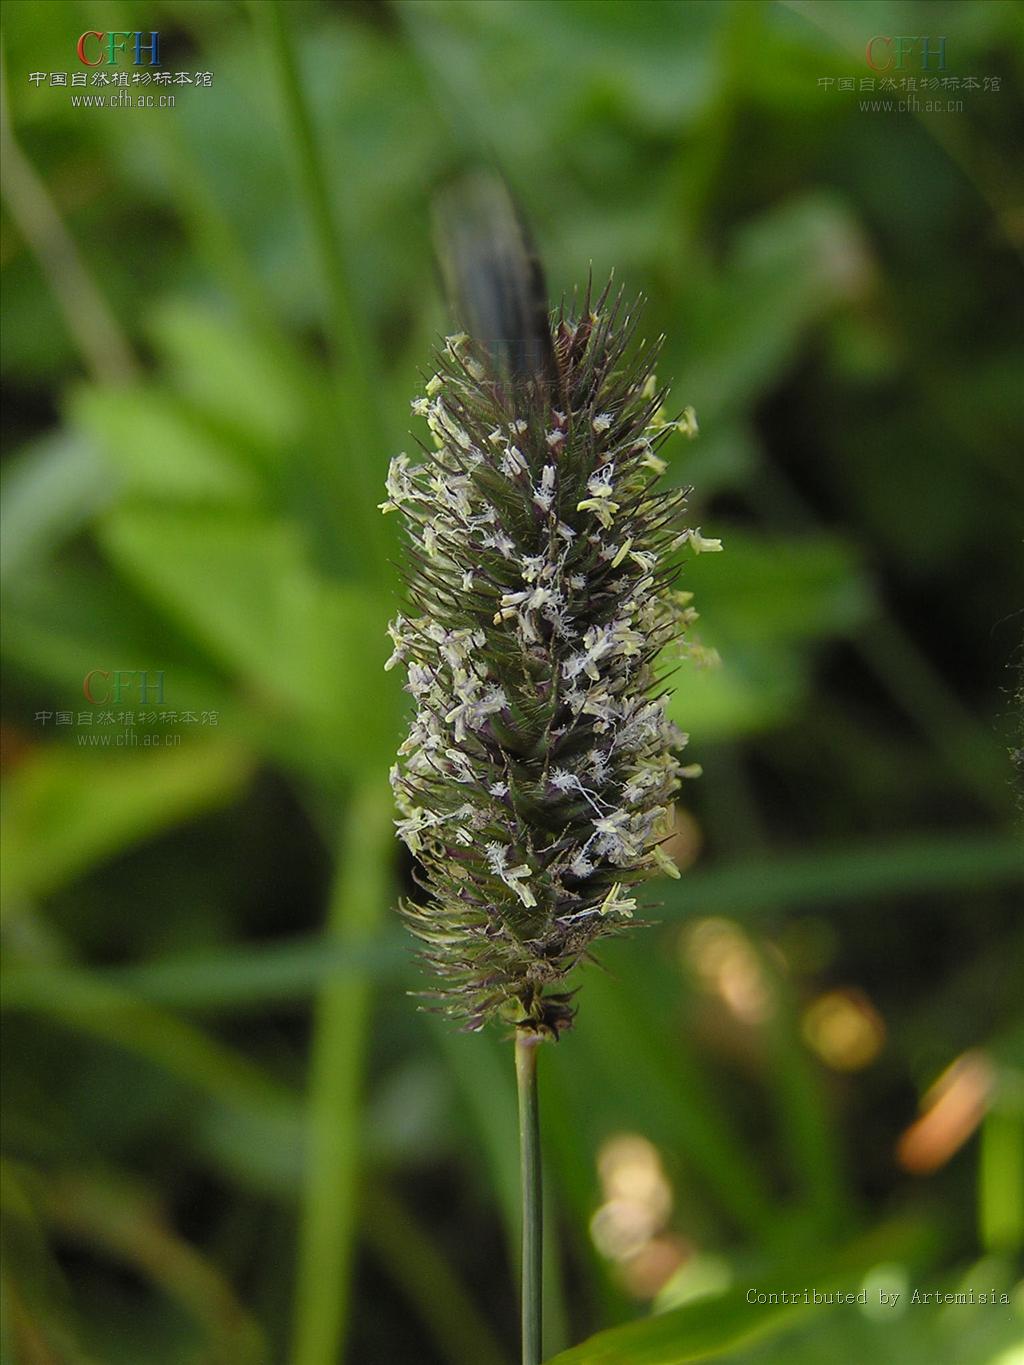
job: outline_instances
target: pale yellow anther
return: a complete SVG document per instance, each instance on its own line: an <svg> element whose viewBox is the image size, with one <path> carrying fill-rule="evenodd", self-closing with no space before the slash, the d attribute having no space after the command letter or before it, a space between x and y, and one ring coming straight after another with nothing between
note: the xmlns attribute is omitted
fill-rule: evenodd
<svg viewBox="0 0 1024 1365"><path fill-rule="evenodd" d="M699 427L695 411L692 406L687 406L679 420L675 425L677 431L688 439L695 439L699 432Z"/></svg>
<svg viewBox="0 0 1024 1365"><path fill-rule="evenodd" d="M715 538L707 538L701 535L699 528L690 531L688 538L694 553L698 554L703 553L720 552L723 548L721 539Z"/></svg>
<svg viewBox="0 0 1024 1365"><path fill-rule="evenodd" d="M678 867L661 845L655 845L651 851L655 862L661 871L673 879L680 879L681 873ZM699 764L691 766L699 768Z"/></svg>

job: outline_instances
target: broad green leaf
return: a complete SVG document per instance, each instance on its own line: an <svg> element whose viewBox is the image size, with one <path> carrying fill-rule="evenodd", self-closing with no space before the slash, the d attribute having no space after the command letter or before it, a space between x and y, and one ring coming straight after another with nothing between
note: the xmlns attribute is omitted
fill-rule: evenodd
<svg viewBox="0 0 1024 1365"><path fill-rule="evenodd" d="M867 1302L856 1306L833 1307L807 1317L791 1331L728 1354L729 1365L848 1365L863 1365L867 1362L892 1361L904 1365L1021 1365L1024 1336L1024 1310L1012 1260L989 1257L963 1269L955 1280L945 1273L914 1276L910 1269L896 1261L879 1264L861 1282L867 1291ZM935 1293L963 1295L959 1302L936 1302ZM1009 1304L998 1302L998 1295L1006 1292ZM889 1297L884 1303L879 1296L883 1288ZM988 1297L996 1290L996 1302ZM901 1296L894 1304L892 1294Z"/></svg>
<svg viewBox="0 0 1024 1365"><path fill-rule="evenodd" d="M234 799L248 776L249 766L242 754L230 745L194 740L172 749L113 748L99 752L59 747L56 743L34 750L6 780L3 801L5 834L2 850L6 907L11 908L20 898L44 895L76 878L101 861L161 831Z"/></svg>
<svg viewBox="0 0 1024 1365"><path fill-rule="evenodd" d="M252 506L262 496L261 481L245 451L220 435L200 419L190 414L180 401L160 389L142 386L130 389L84 388L77 393L71 404L71 420L84 431L100 453L117 491L160 501Z"/></svg>
<svg viewBox="0 0 1024 1365"><path fill-rule="evenodd" d="M296 377L282 370L280 360L270 357L252 334L234 322L194 304L178 299L163 303L149 324L157 345L165 359L171 379L184 396L206 414L238 432L276 464L280 462L283 447L295 439L304 422L301 408L302 388Z"/></svg>
<svg viewBox="0 0 1024 1365"><path fill-rule="evenodd" d="M305 536L297 524L239 511L127 507L111 514L100 530L105 547L124 573L227 672L271 728L301 730L295 742L312 763L349 771L370 761L382 763L394 744L398 690L393 675L385 675L387 606L372 590L324 578L313 565Z"/></svg>
<svg viewBox="0 0 1024 1365"><path fill-rule="evenodd" d="M715 526L708 529L725 540L725 552L687 558L679 585L694 593L700 617L690 636L718 650L722 663L717 668L686 661L673 676L670 714L696 741L744 734L781 723L805 695L809 685L808 661L798 646L851 631L870 615L871 592L851 550L837 539L821 537L786 540L753 537L748 533Z"/></svg>
<svg viewBox="0 0 1024 1365"><path fill-rule="evenodd" d="M754 649L763 642L770 644L826 638L851 631L865 619L873 606L870 590L854 551L840 540L823 536L788 539L760 537L716 525L706 533L722 536L726 547L722 554L696 556L686 562L682 585L693 591L701 619L696 632L713 634L716 639L734 640Z"/></svg>
<svg viewBox="0 0 1024 1365"><path fill-rule="evenodd" d="M0 518L0 569L6 586L17 574L45 557L63 541L81 529L95 511L105 505L115 493L112 481L91 439L62 429L33 443L10 460L4 467Z"/></svg>
<svg viewBox="0 0 1024 1365"><path fill-rule="evenodd" d="M569 132L584 107L605 126L621 117L663 135L692 124L714 96L720 69L707 58L727 15L718 6L595 6L577 3L469 6L446 0L401 5L402 15L415 41L456 88L477 101L489 135L513 154L535 149L543 163L551 160L533 142L541 131L557 127ZM516 84L524 72L530 72L533 98L523 102ZM565 51L574 54L571 63L561 59ZM614 63L606 59L610 49L615 51Z"/></svg>
<svg viewBox="0 0 1024 1365"><path fill-rule="evenodd" d="M731 413L763 391L790 364L808 327L842 302L858 298L871 284L873 267L854 218L839 198L813 194L768 210L738 231L720 277L698 288L677 328L671 330L663 371L673 376L673 390L681 402L693 403L704 429L711 429L724 413ZM678 353L672 335L680 337L686 352Z"/></svg>
<svg viewBox="0 0 1024 1365"><path fill-rule="evenodd" d="M880 1261L902 1261L919 1257L929 1241L921 1225L897 1224L884 1225L838 1253L811 1256L757 1273L748 1270L743 1284L627 1326L610 1329L553 1358L549 1365L676 1365L713 1358L743 1344L771 1335L826 1309L824 1304L805 1303L802 1297L795 1303L749 1303L748 1292L782 1293L798 1287L821 1292L858 1292L862 1277Z"/></svg>
<svg viewBox="0 0 1024 1365"><path fill-rule="evenodd" d="M723 643L720 663L712 666L686 658L670 679L672 688L667 713L693 739L695 755L702 743L723 738L732 738L770 728L783 722L806 693L809 682L807 666L797 651L780 647L748 648L738 645L731 648ZM702 629L703 620L694 632L710 647L718 637L717 632Z"/></svg>
<svg viewBox="0 0 1024 1365"><path fill-rule="evenodd" d="M703 503L721 490L742 487L756 469L762 455L756 435L742 422L720 424L700 435L700 439L692 443L682 438L672 438L660 451L669 464L669 480L682 486L693 486Z"/></svg>
<svg viewBox="0 0 1024 1365"><path fill-rule="evenodd" d="M117 670L146 669L164 672L166 704L182 708L224 710L230 699L223 675L199 647L169 621L154 614L149 603L105 565L77 556L42 565L20 574L4 595L4 650L7 661L47 684L31 698L37 706L83 708L85 676L93 669Z"/></svg>
<svg viewBox="0 0 1024 1365"><path fill-rule="evenodd" d="M731 1348L780 1330L810 1312L806 1306L787 1304L753 1310L746 1302L744 1291L731 1290L641 1322L599 1333L582 1344L556 1356L549 1365L679 1365L720 1355ZM773 1280L771 1287L781 1289L792 1281L780 1283Z"/></svg>

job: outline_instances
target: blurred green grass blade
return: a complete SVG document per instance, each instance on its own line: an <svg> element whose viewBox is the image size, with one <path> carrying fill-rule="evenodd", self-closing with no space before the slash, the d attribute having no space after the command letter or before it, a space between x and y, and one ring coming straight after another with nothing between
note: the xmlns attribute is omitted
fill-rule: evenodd
<svg viewBox="0 0 1024 1365"><path fill-rule="evenodd" d="M45 992L23 1002L24 1007L71 1030L127 1050L161 1068L224 1111L236 1114L259 1138L268 1149L287 1148L297 1152L301 1135L299 1106L290 1089L272 1079L263 1069L209 1034L167 1012L136 999L84 971L63 973L60 993Z"/></svg>
<svg viewBox="0 0 1024 1365"><path fill-rule="evenodd" d="M303 1190L293 1329L292 1365L320 1365L339 1358L345 1338L349 1310L350 1280L360 1178L365 1055L370 1035L371 987L366 978L341 980L323 987L317 998L307 1100L308 1148ZM364 944L375 935L391 896L393 854L392 801L386 782L374 776L353 792L343 823L326 932L344 947Z"/></svg>
<svg viewBox="0 0 1024 1365"><path fill-rule="evenodd" d="M907 1056L938 1061L937 1051L948 1058L977 1045L982 1019L999 1031L985 1039L986 1051L1015 1071L1024 1065L1024 1021L1020 1013L1020 984L1024 979L1024 924L1016 932L1003 933L976 948L945 980L937 982L922 999L903 1009L893 1023Z"/></svg>
<svg viewBox="0 0 1024 1365"><path fill-rule="evenodd" d="M982 1125L979 1164L978 1192L979 1234L983 1248L995 1254L1014 1255L1024 1244L1024 1109L1018 1112L997 1107L987 1114Z"/></svg>
<svg viewBox="0 0 1024 1365"><path fill-rule="evenodd" d="M970 709L911 636L893 615L884 615L869 624L858 638L858 648L868 665L909 717L914 719L937 753L944 755L951 771L958 773L966 788L972 791L982 807L1003 819L1012 816L1013 800L1005 750L994 731Z"/></svg>
<svg viewBox="0 0 1024 1365"><path fill-rule="evenodd" d="M0 857L3 873L5 910L13 909L20 899L50 893L116 853L195 816L228 803L239 794L251 771L244 754L229 744L191 741L176 748L155 750L112 749L92 754L53 745L37 750L10 775L2 793L5 833Z"/></svg>
<svg viewBox="0 0 1024 1365"><path fill-rule="evenodd" d="M348 551L347 540L355 540L342 463L337 459L338 398L324 380L324 375L286 329L268 299L268 292L229 211L242 220L251 197L247 193L245 205L231 204L230 190L207 171L207 159L229 149L209 149L209 128L198 146L194 127L189 135L178 121L162 119L152 122L151 134L163 159L164 175L157 178L174 186L168 204L182 216L196 255L205 260L211 277L231 295L245 325L238 347L244 358L263 368L268 383L257 388L251 408L243 407L243 391L252 392L253 364L239 366L239 356L220 352L215 334L211 366L209 336L174 357L187 390L230 412L250 429L258 413L272 417L259 433L258 446L278 460L282 451L272 449L290 427L297 406L316 431L287 452L295 471L320 498L315 502L336 552ZM165 329L166 311L159 310L155 319L160 343L184 340L172 319L173 337ZM108 30L132 28L117 16L120 6L111 6L103 22ZM222 382L226 370L241 368L242 384ZM349 452L355 460L370 456L364 439ZM358 568L363 548L357 545L352 564ZM377 498L364 499L368 517ZM199 311L182 303L181 309Z"/></svg>
<svg viewBox="0 0 1024 1365"><path fill-rule="evenodd" d="M330 308L328 323L339 364L351 367L365 396L374 367L369 363L374 347L359 316L350 284L350 273L337 224L320 146L305 91L286 8L279 0L266 0L254 7L258 21L262 24L275 71L292 158L300 183L319 269L326 284Z"/></svg>
<svg viewBox="0 0 1024 1365"><path fill-rule="evenodd" d="M942 755L986 809L1006 818L1013 804L1006 773L1006 753L991 730L984 725L936 669L927 656L884 605L874 619L863 624L853 642L864 661L908 717L913 719L938 753ZM767 517L776 522L796 522L804 531L822 532L817 515L777 463L765 462L760 472L759 493Z"/></svg>
<svg viewBox="0 0 1024 1365"><path fill-rule="evenodd" d="M285 1001L305 1001L321 987L341 978L395 978L401 976L407 957L404 943L395 935L378 935L364 943L343 944L317 937L247 949L235 949L163 960L110 973L113 978L140 997L165 1007L233 1010L259 1008Z"/></svg>
<svg viewBox="0 0 1024 1365"><path fill-rule="evenodd" d="M755 60L755 49L763 48L762 37L765 16L760 6L748 5L723 6L719 17L725 29L720 39L720 73L703 118L699 136L683 141L675 154L671 174L672 193L669 201L672 210L666 229L666 246L670 260L680 254L674 240L680 218L687 224L688 237L696 246L697 236L707 230L709 217L713 215L715 197L727 172L733 141L737 137L740 114L744 107L744 87Z"/></svg>
<svg viewBox="0 0 1024 1365"><path fill-rule="evenodd" d="M405 946L396 935L379 937L360 945L343 945L316 937L200 953L181 954L134 966L87 972L67 966L8 966L2 975L3 988L0 1009L39 1009L49 996L78 992L79 977L124 994L124 1003L137 1000L164 1008L245 1011L291 1001L304 1002L320 987L337 978L355 976L400 977L407 957Z"/></svg>
<svg viewBox="0 0 1024 1365"><path fill-rule="evenodd" d="M131 345L62 218L51 191L21 147L10 117L5 59L0 50L0 180L7 209L37 261L67 327L85 363L96 378L113 385L127 385L137 376L138 364Z"/></svg>
<svg viewBox="0 0 1024 1365"><path fill-rule="evenodd" d="M760 1157L744 1139L695 1052L688 1027L680 1010L678 970L666 955L641 942L624 940L606 945L600 960L605 970L591 970L580 995L580 1025L560 1048L550 1050L540 1080L546 1139L560 1187L580 1229L585 1229L602 1199L597 1167L598 1154L609 1135L622 1130L639 1133L671 1158L694 1203L714 1205L725 1212L730 1223L747 1230L762 1244L779 1235L784 1221L774 1211ZM589 1238L581 1231L580 1248L601 1264ZM601 1275L602 1288L611 1293L606 1275Z"/></svg>
<svg viewBox="0 0 1024 1365"><path fill-rule="evenodd" d="M858 1288L860 1278L878 1262L898 1262L919 1257L928 1244L928 1234L919 1224L895 1223L881 1226L841 1251L788 1262L748 1276L746 1283L644 1320L599 1333L588 1341L555 1357L548 1365L676 1365L717 1357L729 1350L779 1332L823 1310L812 1304L750 1304L746 1296L750 1287L767 1293L800 1288L849 1292Z"/></svg>
<svg viewBox="0 0 1024 1365"><path fill-rule="evenodd" d="M234 1365L260 1365L268 1359L262 1332L215 1264L177 1234L162 1215L158 1199L132 1182L107 1175L101 1176L66 1170L46 1179L42 1200L47 1218L66 1239L123 1263L181 1307L200 1328L203 1359Z"/></svg>
<svg viewBox="0 0 1024 1365"><path fill-rule="evenodd" d="M268 303L267 293L223 204L223 193L218 193L204 157L190 144L177 119L154 119L148 127L149 137L162 155L164 179L172 187L174 207L181 216L196 255L206 261L210 280L216 281L233 299L249 328L284 360L295 360L296 353L289 336ZM102 21L107 30L131 31L133 21L121 4L106 0Z"/></svg>
<svg viewBox="0 0 1024 1365"><path fill-rule="evenodd" d="M4 975L3 1005L7 1010L28 1010L75 1033L120 1048L164 1071L206 1102L190 1115L190 1136L195 1149L231 1180L265 1194L292 1197L298 1187L303 1161L303 1121L298 1097L258 1065L202 1029L126 992L116 982L82 968L8 968Z"/></svg>
<svg viewBox="0 0 1024 1365"><path fill-rule="evenodd" d="M482 1159L500 1207L507 1237L510 1263L515 1265L518 1254L519 1200L518 1152L512 1137L516 1130L516 1104L511 1072L501 1065L503 1050L500 1043L487 1032L474 1036L454 1030L446 1019L426 1014L425 1019L443 1050L457 1082L467 1126L472 1126L476 1136L474 1148Z"/></svg>
<svg viewBox="0 0 1024 1365"><path fill-rule="evenodd" d="M821 1070L810 1054L800 1030L797 1002L790 982L773 955L757 948L762 971L766 974L771 1005L764 1029L768 1069L772 1078L768 1096L777 1109L780 1140L788 1155L793 1187L801 1193L806 1223L821 1240L833 1237L846 1209L848 1196L842 1172L835 1132L829 1115Z"/></svg>
<svg viewBox="0 0 1024 1365"><path fill-rule="evenodd" d="M1024 884L1024 851L1017 836L963 833L940 838L924 837L896 842L826 848L810 853L784 854L768 859L749 859L718 868L689 874L660 888L665 914L728 913L745 917L809 907L824 907L876 897L910 895L930 891L967 890L992 886Z"/></svg>
<svg viewBox="0 0 1024 1365"><path fill-rule="evenodd" d="M94 1365L77 1347L78 1322L68 1301L63 1273L46 1232L40 1204L38 1176L31 1168L5 1155L0 1160L0 1208L3 1231L3 1257L0 1275L0 1365L23 1365L27 1360L42 1365Z"/></svg>
<svg viewBox="0 0 1024 1365"><path fill-rule="evenodd" d="M497 1342L490 1327L436 1245L436 1238L419 1225L403 1202L379 1182L372 1182L363 1195L363 1223L365 1235L387 1270L412 1303L440 1351L455 1365L508 1365L509 1358Z"/></svg>
<svg viewBox="0 0 1024 1365"><path fill-rule="evenodd" d="M379 415L380 371L376 341L357 304L350 267L332 202L324 158L300 71L292 29L292 15L281 0L264 0L253 8L263 32L274 70L291 154L309 223L310 234L328 299L327 329L339 374L337 421L345 440L344 481L340 478L341 462L325 488L348 508L351 532L362 542L371 575L391 577L384 550L388 535L377 509L379 486L385 470L375 462L381 457L384 424Z"/></svg>
<svg viewBox="0 0 1024 1365"><path fill-rule="evenodd" d="M122 993L92 973L68 971L14 972L10 991L5 985L4 1003L8 1009L35 1008L72 1028L129 1050L164 1068L215 1102L192 1120L198 1148L213 1154L232 1177L265 1192L291 1196L298 1176L301 1129L299 1106L289 1091L273 1082L256 1066L197 1029ZM389 1269L424 1311L430 1310L434 1333L451 1347L453 1361L499 1361L502 1356L461 1285L433 1250L424 1257L421 1231L410 1241L408 1214L402 1212L383 1225L394 1209L383 1210L371 1195L367 1232ZM443 1285L444 1301L427 1305L428 1284ZM473 1343L473 1353L456 1354L455 1345Z"/></svg>
<svg viewBox="0 0 1024 1365"><path fill-rule="evenodd" d="M557 1068L567 1092L571 1094L573 1058L565 1055L572 1046L586 1051L590 1094L608 1094L612 1076L628 1076L632 1121L656 1142L672 1139L735 1222L761 1238L769 1236L774 1215L758 1160L738 1137L681 1031L667 1035L663 1015L641 974L636 974L631 944L615 958L605 950L615 976L593 971L587 981L578 1035L557 1056ZM587 1105L586 1094L578 1094L577 1103ZM548 1057L551 1071L555 1071L556 1057Z"/></svg>

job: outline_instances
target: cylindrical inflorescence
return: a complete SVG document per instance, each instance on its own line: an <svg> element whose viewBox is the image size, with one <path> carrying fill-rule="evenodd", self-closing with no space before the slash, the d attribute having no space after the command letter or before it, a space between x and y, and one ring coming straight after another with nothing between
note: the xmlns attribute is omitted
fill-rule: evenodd
<svg viewBox="0 0 1024 1365"><path fill-rule="evenodd" d="M631 345L635 322L608 291L574 317L551 317L554 374L516 383L494 371L487 352L465 335L448 338L414 413L425 419L433 440L415 461L402 453L391 464L385 510L397 509L405 523L407 610L392 623L393 664L404 663L416 711L391 778L400 812L398 832L418 861L417 880L425 895L401 907L439 984L431 994L442 1009L475 1030L494 1017L556 1037L574 1015L565 978L597 939L628 926L636 907L630 889L650 876L675 870L660 846L670 829L673 794L688 771L679 759L687 737L666 717L667 692L659 661L696 613L673 587L681 547L720 548L683 525L685 490L655 488L665 466L657 451L670 431L696 432L692 411L667 424L653 369L656 350Z"/></svg>

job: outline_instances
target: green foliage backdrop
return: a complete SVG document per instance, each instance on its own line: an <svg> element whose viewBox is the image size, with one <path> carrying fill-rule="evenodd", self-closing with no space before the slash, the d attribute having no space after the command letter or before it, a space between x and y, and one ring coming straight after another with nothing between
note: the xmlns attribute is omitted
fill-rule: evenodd
<svg viewBox="0 0 1024 1365"><path fill-rule="evenodd" d="M7 0L4 10L3 333L4 885L3 1360L8 1362L500 1365L515 1356L516 1161L511 1050L502 1038L459 1036L414 1009L417 970L391 908L410 871L393 839L386 777L404 714L383 628L394 607L392 526L377 514L388 457L408 442L408 405L445 320L429 251L429 197L444 177L478 160L500 164L534 223L555 295L610 272L648 298L645 330L668 336L661 375L700 416L701 440L668 446L671 480L695 486L691 518L728 551L688 562L703 642L721 666L680 671L673 708L706 775L688 787L673 850L684 876L653 891L655 927L607 950L582 983L579 1028L541 1058L549 1204L547 1346L566 1365L678 1362L1012 1365L1024 1340L1024 1039L1019 811L1010 758L1021 631L1021 170L1021 9L1013 3L696 0L288 0ZM165 70L213 73L209 85L173 86L174 108L78 108L49 72L76 72L80 32L159 30ZM929 34L947 45L942 111L863 108L869 38ZM163 672L165 717L125 727L116 712L154 710L132 685L121 706L90 703L82 679L137 669ZM747 1289L870 1290L867 1306L749 1304ZM1009 1303L911 1304L913 1289L1007 1294Z"/></svg>

